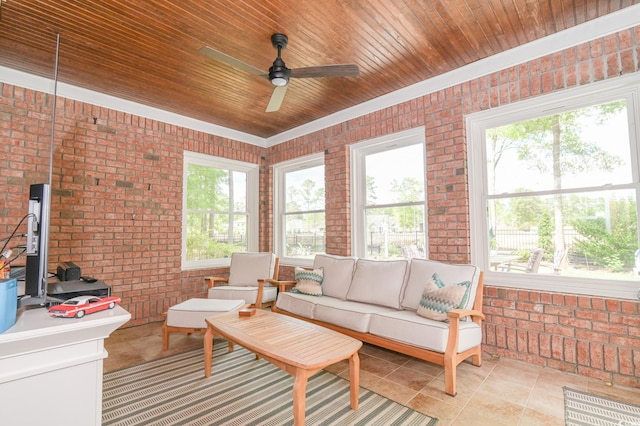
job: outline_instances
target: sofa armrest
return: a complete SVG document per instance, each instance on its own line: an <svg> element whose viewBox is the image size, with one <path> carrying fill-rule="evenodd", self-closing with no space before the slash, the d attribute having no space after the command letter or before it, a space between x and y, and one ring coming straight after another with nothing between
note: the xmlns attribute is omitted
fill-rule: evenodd
<svg viewBox="0 0 640 426"><path fill-rule="evenodd" d="M205 277L204 279L206 283L208 288L212 288L218 284L223 283L228 283L228 278L224 277Z"/></svg>
<svg viewBox="0 0 640 426"><path fill-rule="evenodd" d="M280 292L285 292L287 291L287 287L291 287L295 286L297 282L295 281L287 280L283 280L265 279L264 281L271 284L273 286L279 287L278 288Z"/></svg>
<svg viewBox="0 0 640 426"><path fill-rule="evenodd" d="M445 367L447 362L451 363L457 353L460 329L460 319L466 317L471 317L475 323L481 326L481 323L484 318L484 314L480 311L465 309L453 309L448 312L449 324L449 332L447 346L445 352Z"/></svg>
<svg viewBox="0 0 640 426"><path fill-rule="evenodd" d="M485 319L484 313L474 310L468 309L453 309L448 312L448 316L450 320L454 319L458 320L465 317L471 317L472 321L477 322L479 325L481 321Z"/></svg>

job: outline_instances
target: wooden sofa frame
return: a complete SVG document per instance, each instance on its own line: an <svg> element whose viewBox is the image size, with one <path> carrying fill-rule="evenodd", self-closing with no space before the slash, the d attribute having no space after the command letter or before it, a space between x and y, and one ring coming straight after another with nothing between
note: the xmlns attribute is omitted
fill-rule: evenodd
<svg viewBox="0 0 640 426"><path fill-rule="evenodd" d="M459 364L471 356L472 365L481 366L482 362L482 344L457 354L460 320L466 317L470 317L472 321L481 327L484 316L482 312L483 300L483 272L480 272L479 280L474 302L473 309L456 309L448 312L450 327L447 345L444 353L437 352L367 333L360 332L328 323L303 317L276 308L276 303L272 307L272 311L317 324L371 344L443 366L445 373L445 392L452 396L456 396L456 371ZM284 291L289 286L296 283L291 281L272 281L280 286L280 291Z"/></svg>

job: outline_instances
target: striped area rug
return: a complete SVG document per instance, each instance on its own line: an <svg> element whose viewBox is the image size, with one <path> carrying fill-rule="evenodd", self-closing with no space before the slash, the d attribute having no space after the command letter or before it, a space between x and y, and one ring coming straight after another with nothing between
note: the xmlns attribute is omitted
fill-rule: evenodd
<svg viewBox="0 0 640 426"><path fill-rule="evenodd" d="M640 406L631 404L600 396L579 391L564 386L565 412L565 426L572 426L640 426Z"/></svg>
<svg viewBox="0 0 640 426"><path fill-rule="evenodd" d="M293 377L264 360L256 360L255 355L236 345L234 352L228 353L227 341L215 340L212 375L209 379L204 378L203 350L199 349L116 371L103 374L103 425L293 425L292 400ZM438 421L360 387L358 410L351 410L349 399L349 385L348 381L328 372L322 371L309 379L307 387L306 410L306 425L435 425Z"/></svg>

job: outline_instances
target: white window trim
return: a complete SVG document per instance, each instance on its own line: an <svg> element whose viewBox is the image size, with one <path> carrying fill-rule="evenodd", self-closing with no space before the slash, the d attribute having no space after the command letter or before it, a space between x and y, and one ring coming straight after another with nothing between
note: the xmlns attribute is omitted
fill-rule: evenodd
<svg viewBox="0 0 640 426"><path fill-rule="evenodd" d="M182 243L181 266L181 270L192 270L222 267L229 267L231 258L212 259L193 261L186 261L187 207L187 185L186 172L188 164L194 164L204 166L247 173L247 208L248 222L247 226L248 236L247 246L249 251L257 251L259 238L258 198L259 178L259 165L256 164L227 159L189 151L184 151L183 160L182 235Z"/></svg>
<svg viewBox="0 0 640 426"><path fill-rule="evenodd" d="M638 148L640 144L638 127L640 123L640 73L591 84L554 93L472 114L466 117L466 124L468 140L470 214L471 246L471 261L485 271L485 281L492 286L516 288L629 299L636 299L640 297L638 282L527 274L510 274L490 270L488 256L487 213L484 207L488 191L487 187L485 137L485 130L503 125L547 115L554 111L560 112L623 98L627 99L630 132L631 150L632 171L637 200L640 206L640 181L638 167L640 163Z"/></svg>
<svg viewBox="0 0 640 426"><path fill-rule="evenodd" d="M424 190L425 198L425 216L423 220L425 227L425 236L428 235L428 227L426 206L427 202L426 162L425 147L425 127L421 126L404 131L357 143L350 146L351 190L351 211L352 241L351 252L353 256L365 257L366 251L366 232L363 214L366 204L366 179L362 178L365 173L365 159L367 155L407 146L418 144L422 144L425 175L425 186ZM425 240L425 255L428 259L428 242Z"/></svg>
<svg viewBox="0 0 640 426"><path fill-rule="evenodd" d="M308 268L313 267L313 259L305 259L297 257L284 257L286 240L283 234L286 208L286 182L285 177L287 173L303 169L320 166L324 166L324 153L318 153L278 163L272 166L274 183L273 215L274 219L274 241L275 253L280 259L280 263L284 265L297 266Z"/></svg>

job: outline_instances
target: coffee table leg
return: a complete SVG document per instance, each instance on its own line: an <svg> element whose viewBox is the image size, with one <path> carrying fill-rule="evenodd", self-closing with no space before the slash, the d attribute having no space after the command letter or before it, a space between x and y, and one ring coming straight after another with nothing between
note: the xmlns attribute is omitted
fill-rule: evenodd
<svg viewBox="0 0 640 426"><path fill-rule="evenodd" d="M208 327L204 337L204 357L205 377L208 378L211 376L212 357L213 347L213 333L210 327Z"/></svg>
<svg viewBox="0 0 640 426"><path fill-rule="evenodd" d="M360 364L358 352L357 351L349 358L350 380L350 400L351 408L355 410L358 408L359 400L359 372Z"/></svg>
<svg viewBox="0 0 640 426"><path fill-rule="evenodd" d="M307 376L306 371L297 369L294 375L293 396L293 408L294 426L305 426L306 396Z"/></svg>

